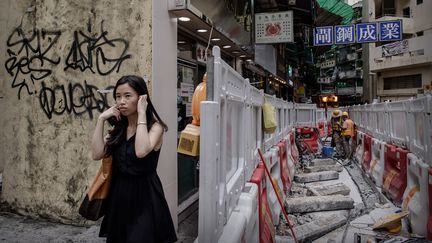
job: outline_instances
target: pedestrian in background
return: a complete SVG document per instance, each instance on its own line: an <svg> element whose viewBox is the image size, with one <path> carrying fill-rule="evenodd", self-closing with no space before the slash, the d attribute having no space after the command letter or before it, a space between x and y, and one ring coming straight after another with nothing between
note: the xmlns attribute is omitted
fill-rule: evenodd
<svg viewBox="0 0 432 243"><path fill-rule="evenodd" d="M164 194L162 185L156 171L162 143L163 133L167 130L167 126L160 118L150 100L147 87L143 79L137 76L129 75L119 79L114 88L115 105L105 111L99 116L92 140L92 156L94 160L99 160L105 157L112 156L113 166L113 174L110 191L108 196L106 213L102 222L99 237L107 237L107 243L122 242L176 242L177 238L168 206ZM115 125L106 137L103 136L104 124L108 119L115 119Z"/></svg>
<svg viewBox="0 0 432 243"><path fill-rule="evenodd" d="M343 143L341 135L342 129L342 122L343 122L341 117L342 113L342 111L338 110L334 110L332 113L331 125L332 127L332 144L334 144L336 148L335 157L339 157L343 158L344 156L344 152Z"/></svg>
<svg viewBox="0 0 432 243"><path fill-rule="evenodd" d="M349 116L348 112L344 111L342 114L343 123L342 127L342 131L343 143L345 154L345 159L352 159L353 149L353 140L352 142L354 135L354 123L349 117Z"/></svg>

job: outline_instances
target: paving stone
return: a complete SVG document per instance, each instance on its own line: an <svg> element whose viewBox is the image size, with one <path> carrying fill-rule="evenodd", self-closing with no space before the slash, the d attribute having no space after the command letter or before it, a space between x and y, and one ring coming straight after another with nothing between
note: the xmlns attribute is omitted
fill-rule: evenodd
<svg viewBox="0 0 432 243"><path fill-rule="evenodd" d="M339 165L321 165L317 166L311 166L305 167L304 172L307 173L317 172L326 171L335 171L339 172L343 171L343 166Z"/></svg>
<svg viewBox="0 0 432 243"><path fill-rule="evenodd" d="M313 194L318 196L335 195L343 195L348 196L350 193L350 188L343 183L341 182L342 183L330 184L332 185L314 186L308 187L308 191L309 189Z"/></svg>
<svg viewBox="0 0 432 243"><path fill-rule="evenodd" d="M288 213L304 213L322 211L350 209L354 208L354 202L352 198L348 196L338 195L333 195L331 196L313 196L305 197L287 198L285 201L285 208Z"/></svg>
<svg viewBox="0 0 432 243"><path fill-rule="evenodd" d="M310 182L321 181L337 179L339 178L339 176L338 172L332 171L325 171L321 172L317 172L309 173L298 174L294 176L294 180L297 182L302 183L306 183Z"/></svg>
<svg viewBox="0 0 432 243"><path fill-rule="evenodd" d="M294 232L298 241L301 242L308 242L321 236L329 232L346 224L347 220L346 211L337 211L331 213L324 216L319 217L315 220L306 224L294 227ZM277 235L275 239L277 243L283 243L294 242L290 234L286 236L281 236Z"/></svg>
<svg viewBox="0 0 432 243"><path fill-rule="evenodd" d="M336 161L332 159L328 158L324 159L313 159L310 163L309 165L312 166L316 166L331 165L335 165L336 163Z"/></svg>

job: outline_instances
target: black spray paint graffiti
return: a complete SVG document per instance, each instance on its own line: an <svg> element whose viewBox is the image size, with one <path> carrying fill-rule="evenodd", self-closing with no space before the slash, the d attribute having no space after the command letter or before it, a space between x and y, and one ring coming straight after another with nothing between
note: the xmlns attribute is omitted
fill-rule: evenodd
<svg viewBox="0 0 432 243"><path fill-rule="evenodd" d="M97 111L101 112L108 108L107 95L106 93L102 94L97 91L98 89L96 86L90 85L85 81L83 86L79 83L74 84L70 83L65 87L65 85L57 85L52 88L47 87L43 81L41 83L42 87L39 96L39 101L42 108L47 117L51 119L53 115L61 115L65 113L79 115L87 113L92 120L93 118L93 111ZM111 86L106 89L111 89L114 87Z"/></svg>
<svg viewBox="0 0 432 243"><path fill-rule="evenodd" d="M8 38L7 43L7 52L9 57L4 64L7 71L13 78L11 86L13 88L18 88L18 99L20 99L22 89L25 88L30 95L38 93L35 89L35 81L44 79L52 73L51 69L46 64L50 64L56 65L60 63L60 58L56 59L50 58L48 54L61 35L61 31L50 31L34 29L28 37L19 26L12 33ZM31 81L31 87L29 87L29 81Z"/></svg>
<svg viewBox="0 0 432 243"><path fill-rule="evenodd" d="M92 34L87 35L80 31L74 31L74 41L65 62L66 67L64 69L65 71L70 68L75 69L79 69L83 72L88 69L95 74L95 68L100 75L107 75L114 71L119 72L122 62L127 59L131 58L131 55L127 54L126 53L130 44L125 40L120 38L114 39L107 38L108 32L103 30L103 27L101 23L101 34L96 37L91 37ZM118 48L123 48L121 55L114 57L108 57L109 53L113 53L114 49Z"/></svg>

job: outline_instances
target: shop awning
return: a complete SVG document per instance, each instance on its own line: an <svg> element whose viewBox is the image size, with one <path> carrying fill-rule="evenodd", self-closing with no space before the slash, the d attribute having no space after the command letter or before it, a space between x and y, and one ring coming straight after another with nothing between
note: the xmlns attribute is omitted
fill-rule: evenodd
<svg viewBox="0 0 432 243"><path fill-rule="evenodd" d="M339 16L342 17L341 23L339 24L351 24L351 23L353 16L353 10L351 6L345 3L341 0L317 0L319 7L331 13Z"/></svg>

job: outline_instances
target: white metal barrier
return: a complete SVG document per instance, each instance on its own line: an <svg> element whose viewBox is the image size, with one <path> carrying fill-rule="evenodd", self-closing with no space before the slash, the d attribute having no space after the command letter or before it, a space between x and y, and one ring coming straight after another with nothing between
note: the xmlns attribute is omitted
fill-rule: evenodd
<svg viewBox="0 0 432 243"><path fill-rule="evenodd" d="M409 211L409 219L413 233L427 236L431 241L432 226L427 222L432 222L430 201L431 189L432 143L432 96L427 95L420 98L394 102L377 103L369 105L354 106L350 108L351 116L360 131L358 131L358 144L356 156L359 161L362 161L364 133L373 135L372 157L371 166L369 172L374 181L377 186L383 186L384 182L383 168L386 163L385 149L383 147L387 144L394 144L401 147L407 148L411 153L408 154L408 165L406 170L399 173L406 173L407 185L403 197L403 207ZM399 179L403 181L404 177Z"/></svg>
<svg viewBox="0 0 432 243"><path fill-rule="evenodd" d="M247 184L259 161L257 149L261 148L266 155L272 176L282 189L280 161L277 144L283 139L287 139L287 159L291 179L294 172L296 147L294 141L294 127L316 127L318 121L323 121L326 112L312 104L293 104L265 94L250 85L248 80L243 78L220 58L220 48L216 47L212 49L214 56L208 66L208 96L210 100L201 103L200 179L199 204L199 242L254 242L258 241L257 190ZM346 107L359 130L357 135L359 142L356 154L362 162L364 133L374 136L373 160L378 162L369 170L378 185L382 176L383 144L392 142L406 147L427 165L431 165L432 151L432 96L413 100ZM262 106L264 98L275 107L278 124L277 130L272 134L264 134L262 128ZM280 208L270 181L266 178L268 200L273 221L277 224L279 220ZM328 119L334 109L328 109Z"/></svg>
<svg viewBox="0 0 432 243"><path fill-rule="evenodd" d="M372 138L372 149L371 160L370 164L369 173L376 186L381 187L382 187L383 182L384 168L384 163L385 163L384 159L385 145L386 143L375 138Z"/></svg>
<svg viewBox="0 0 432 243"><path fill-rule="evenodd" d="M432 158L432 114L431 116L432 108L432 96L427 96L418 99L412 100L409 105L408 121L409 135L409 150L416 154L419 158L423 159ZM432 165L430 162L429 165Z"/></svg>
<svg viewBox="0 0 432 243"><path fill-rule="evenodd" d="M429 166L416 156L414 154L410 153L408 157L407 186L403 196L403 209L409 209L409 217L410 223L413 233L420 235L427 236L427 225L429 213L429 195L428 191L429 181L429 174L428 172Z"/></svg>
<svg viewBox="0 0 432 243"><path fill-rule="evenodd" d="M316 111L317 109L315 104L294 104L295 113L295 117L294 119L296 122L295 126L302 127L315 127L316 125Z"/></svg>
<svg viewBox="0 0 432 243"><path fill-rule="evenodd" d="M198 242L251 242L258 241L257 211L258 199L257 190L251 189L248 183L259 161L257 149L261 148L267 155L269 168L272 176L282 188L280 161L277 144L283 139L288 139L295 123L294 119L296 115L293 103L287 102L268 95L250 85L248 80L243 78L233 69L220 58L220 48L214 46L212 62L208 64L208 96L209 101L201 102L200 174ZM262 106L264 98L275 107L278 124L277 130L271 134L264 134L262 128ZM278 222L281 208L278 204L277 198L268 178L266 178L268 200L270 205L273 221ZM315 124L315 109L308 109L310 114L314 120L308 123ZM303 111L307 111L306 107Z"/></svg>

